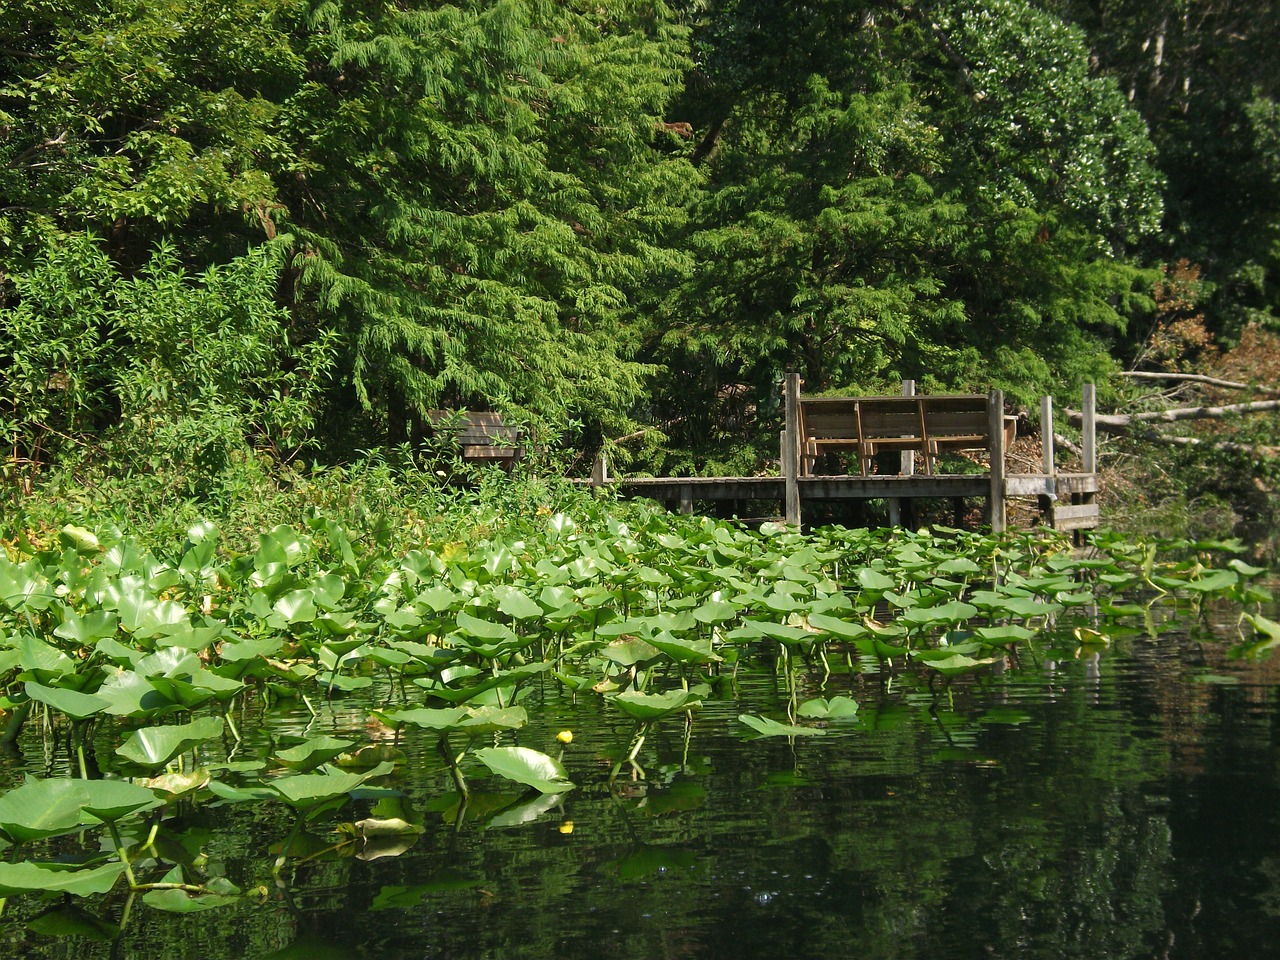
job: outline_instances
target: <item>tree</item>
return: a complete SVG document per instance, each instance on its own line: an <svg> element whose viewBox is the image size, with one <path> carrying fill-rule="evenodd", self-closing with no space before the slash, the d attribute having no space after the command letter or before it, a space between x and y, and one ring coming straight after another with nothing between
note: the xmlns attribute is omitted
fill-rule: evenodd
<svg viewBox="0 0 1280 960"><path fill-rule="evenodd" d="M1004 387L1023 401L1052 386L1074 384L1109 368L1109 343L1142 304L1145 276L1125 259L1126 246L1156 229L1160 210L1159 182L1141 120L1128 109L1114 82L1092 75L1082 34L1021 0L926 5L830 0L797 8L740 0L714 5L694 33L698 61L682 106L703 123L697 155L709 176L688 240L699 261L693 277L668 304L653 352L678 373L664 399L681 443L708 438L716 429L696 412L729 383L749 384L764 409L784 368L797 369L812 392L836 388L891 389L905 376L935 387Z"/></svg>
<svg viewBox="0 0 1280 960"><path fill-rule="evenodd" d="M1233 0L1136 2L1132 0L1067 0L1048 4L1085 29L1102 68L1117 78L1128 98L1149 124L1161 167L1168 179L1166 228L1150 252L1171 262L1185 258L1201 266L1214 291L1207 310L1211 329L1235 339L1250 321L1274 325L1280 297L1276 278L1280 265L1280 70L1272 53L1280 41L1280 25L1269 6Z"/></svg>
<svg viewBox="0 0 1280 960"><path fill-rule="evenodd" d="M666 243L692 177L661 114L680 79L684 35L661 5L522 2L387 5L349 0L235 0L231 3L51 0L21 13L4 13L0 54L13 79L0 92L9 139L0 153L0 194L10 215L0 236L15 270L34 261L42 232L91 230L107 240L109 256L129 276L141 268L158 241L168 237L180 262L198 272L222 264L275 237L291 244L277 299L290 313L279 319L298 347L339 332L346 389L335 406L360 408L391 437L406 438L432 405L508 405L555 421L570 417L625 424L648 368L631 360L632 296L681 261Z"/></svg>

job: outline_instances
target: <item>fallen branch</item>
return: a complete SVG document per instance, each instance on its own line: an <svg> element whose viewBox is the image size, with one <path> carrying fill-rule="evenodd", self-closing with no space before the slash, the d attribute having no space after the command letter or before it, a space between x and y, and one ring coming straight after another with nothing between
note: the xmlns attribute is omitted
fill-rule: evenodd
<svg viewBox="0 0 1280 960"><path fill-rule="evenodd" d="M1228 389L1249 389L1254 385L1202 375L1166 372L1124 371L1118 375L1128 378L1197 383ZM1267 393L1277 392L1266 387L1260 389Z"/></svg>
<svg viewBox="0 0 1280 960"><path fill-rule="evenodd" d="M1078 458L1083 458L1083 451L1081 447L1066 437L1055 432L1054 437L1055 445L1064 449L1071 453Z"/></svg>
<svg viewBox="0 0 1280 960"><path fill-rule="evenodd" d="M1132 435L1136 438L1163 444L1186 447L1204 446L1208 449L1268 457L1280 457L1280 447L1258 444L1246 444L1227 441L1213 441L1192 437L1168 436L1152 431L1143 431Z"/></svg>
<svg viewBox="0 0 1280 960"><path fill-rule="evenodd" d="M1096 428L1102 432L1123 435L1131 434L1130 426L1137 423L1170 422L1203 419L1224 419L1240 414L1280 410L1280 399L1216 406L1200 406L1127 414L1097 415L1095 419ZM1081 411L1067 409L1068 422L1078 425L1083 423L1083 415Z"/></svg>

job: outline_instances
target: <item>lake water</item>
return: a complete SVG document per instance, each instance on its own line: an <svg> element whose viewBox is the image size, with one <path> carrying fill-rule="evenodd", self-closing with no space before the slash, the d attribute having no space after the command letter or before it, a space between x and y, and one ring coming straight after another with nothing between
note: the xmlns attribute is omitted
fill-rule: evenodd
<svg viewBox="0 0 1280 960"><path fill-rule="evenodd" d="M1229 660L1220 645L1196 643L1172 627L1159 639L1118 635L1107 650L1054 661L1026 650L1018 667L946 685L880 671L801 676L800 698L846 693L861 705L857 720L830 724L824 737L751 739L738 714L777 712L788 697L769 664L743 664L738 680L697 712L689 729L679 717L656 724L637 757L640 768L609 775L633 728L588 696L578 705L553 681L533 690L519 743L555 754L559 729L575 733L562 758L578 789L522 806L513 784L475 773L472 801L460 812L433 744L419 729L404 732L403 812L425 829L400 855L378 857L377 843L336 852L331 826L368 815L372 799L321 818L276 878L271 869L292 820L279 805L190 806L165 824L165 834L205 853L214 867L243 888L263 887L260 900L177 917L134 902L115 942L36 934L25 925L49 905L27 898L11 900L0 924L0 956L132 960L175 958L693 958L1261 958L1280 952L1280 664ZM391 736L369 724L366 706L347 697L308 712L250 705L241 721L247 739L237 759L266 755L288 735ZM3 762L3 786L17 783L23 771L53 773L34 729L19 756ZM120 923L127 905L122 883L109 898L84 901L98 921ZM1226 614L1214 631L1229 637L1234 619Z"/></svg>

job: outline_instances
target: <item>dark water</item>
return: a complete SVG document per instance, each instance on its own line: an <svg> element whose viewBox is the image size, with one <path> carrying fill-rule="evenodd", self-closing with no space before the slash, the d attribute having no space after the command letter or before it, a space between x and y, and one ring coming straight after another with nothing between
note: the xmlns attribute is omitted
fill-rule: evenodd
<svg viewBox="0 0 1280 960"><path fill-rule="evenodd" d="M177 918L135 903L116 943L38 936L24 926L44 905L11 900L0 928L0 956L158 958L597 958L987 958L1249 958L1280 956L1280 663L1241 663L1171 632L1160 639L1120 638L1100 655L1052 661L1024 654L1019 668L932 689L922 678L874 673L833 675L822 692L850 694L862 705L858 721L831 726L824 737L751 739L736 715L773 711L785 698L769 669L743 669L737 690L703 706L688 732L679 718L655 726L638 757L643 768L608 779L613 758L632 730L589 699L576 706L554 685L533 692L520 743L555 754L557 729L575 731L563 759L578 787L542 811L491 812L517 800L485 796L505 782L474 773L475 798L459 817L444 773L424 737L406 736L409 764L398 785L426 830L404 854L368 860L324 854L290 861L277 884L270 869L291 819L278 807L201 805L166 823L166 832L203 847L214 867L243 887L265 886L262 901ZM267 753L269 735L370 734L365 708L347 699L326 707L315 721L298 712L246 717L247 756ZM337 842L327 828L368 814L369 800L322 820L314 835L317 848ZM123 892L87 904L98 917L119 923L125 906ZM28 744L27 765L44 771L39 744ZM820 677L805 676L800 698L817 695ZM12 783L21 765L11 760L4 781Z"/></svg>

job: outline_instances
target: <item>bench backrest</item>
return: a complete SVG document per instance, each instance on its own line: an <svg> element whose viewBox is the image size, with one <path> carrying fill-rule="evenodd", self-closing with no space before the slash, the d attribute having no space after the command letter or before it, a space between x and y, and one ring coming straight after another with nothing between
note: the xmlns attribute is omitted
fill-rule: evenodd
<svg viewBox="0 0 1280 960"><path fill-rule="evenodd" d="M851 398L822 398L815 400L800 400L801 433L805 438L857 440L859 436L857 407L858 400Z"/></svg>
<svg viewBox="0 0 1280 960"><path fill-rule="evenodd" d="M926 430L931 438L964 437L974 438L975 445L984 446L989 436L990 426L988 399L985 395L961 395L957 396L937 396L924 398L924 413Z"/></svg>
<svg viewBox="0 0 1280 960"><path fill-rule="evenodd" d="M871 441L878 439L896 439L906 437L924 438L920 397L869 397L859 400L862 434L864 440Z"/></svg>
<svg viewBox="0 0 1280 960"><path fill-rule="evenodd" d="M498 463L509 467L523 457L524 452L520 443L522 431L519 427L505 423L500 414L491 412L463 412L438 410L428 412L428 416L437 432L453 437L459 445L462 461L470 463Z"/></svg>
<svg viewBox="0 0 1280 960"><path fill-rule="evenodd" d="M456 437L459 443L465 446L513 446L519 441L521 431L519 427L506 424L502 419L501 414L489 412L461 412L437 410L428 412L428 416L436 429L442 429Z"/></svg>

